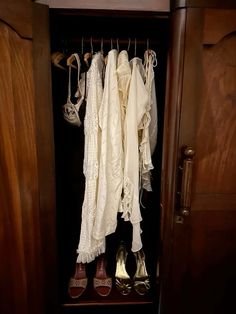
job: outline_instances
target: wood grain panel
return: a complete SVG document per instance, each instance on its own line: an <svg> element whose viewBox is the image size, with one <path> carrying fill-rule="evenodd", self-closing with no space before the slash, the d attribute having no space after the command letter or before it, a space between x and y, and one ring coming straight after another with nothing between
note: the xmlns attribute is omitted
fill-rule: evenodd
<svg viewBox="0 0 236 314"><path fill-rule="evenodd" d="M191 145L196 153L194 160L192 202L190 216L178 218L178 208L176 208L176 222L174 226L172 264L170 270L171 277L170 292L170 313L189 314L205 313L209 314L234 313L229 311L228 304L234 305L230 294L236 274L235 268L236 248L235 232L236 228L236 200L235 196L236 154L235 144L236 132L236 72L236 38L234 33L227 34L220 42L212 46L202 46L204 25L204 9L192 8L187 10L183 72L183 82L181 98L180 130L179 137L179 148L186 145Z"/></svg>
<svg viewBox="0 0 236 314"><path fill-rule="evenodd" d="M0 19L6 23L20 35L21 37L26 38L32 38L32 14L31 5L30 1L26 0L1 0L0 3Z"/></svg>
<svg viewBox="0 0 236 314"><path fill-rule="evenodd" d="M235 145L236 131L236 34L231 34L215 46L208 48L205 47L203 53L203 64L204 78L203 101L202 106L199 106L198 119L196 155L196 193L235 193L236 161L236 147Z"/></svg>
<svg viewBox="0 0 236 314"><path fill-rule="evenodd" d="M191 272L189 269L190 281L190 286L189 295L186 295L186 300L189 305L189 312L193 314L201 313L203 308L205 313L215 314L226 313L235 313L236 309L234 293L235 289L236 270L235 266L236 262L236 241L235 237L236 223L236 211L225 212L223 216L219 210L214 212L193 212L191 219L190 245L189 265L191 265Z"/></svg>
<svg viewBox="0 0 236 314"><path fill-rule="evenodd" d="M25 263L27 278L28 302L30 311L36 311L35 307L38 303L37 310L40 314L40 306L42 303L42 292L40 294L42 282L41 238L39 220L39 195L37 163L36 145L34 95L33 73L32 52L32 42L28 40L23 40L11 31L10 44L12 76L12 82L14 101L15 122L16 134L16 142L18 173L20 181L20 188L22 208L22 222L24 241L24 249L26 258ZM37 285L33 284L37 281Z"/></svg>
<svg viewBox="0 0 236 314"><path fill-rule="evenodd" d="M192 202L191 211L212 211L225 210L227 211L236 210L236 194L195 194L193 199Z"/></svg>
<svg viewBox="0 0 236 314"><path fill-rule="evenodd" d="M45 300L48 313L53 313L57 299L57 282L56 239L56 219L55 188L54 141L54 132L53 109L52 104L51 69L49 29L49 16L48 7L38 4L34 4L33 17L33 58L35 98L35 126L37 146L39 192L40 214L40 221L42 245L42 262L41 266L43 271L43 290L45 294Z"/></svg>
<svg viewBox="0 0 236 314"><path fill-rule="evenodd" d="M215 44L228 34L229 34L236 31L236 25L235 10L220 10L206 9L204 12L204 25L203 44Z"/></svg>
<svg viewBox="0 0 236 314"><path fill-rule="evenodd" d="M171 25L170 51L168 57L166 102L164 118L163 158L162 159L162 176L161 199L162 204L161 209L161 220L162 230L163 250L160 265L161 286L162 296L160 301L163 314L167 314L178 308L180 300L178 297L180 291L178 287L180 276L175 276L175 287L173 284L172 269L170 269L173 259L173 247L178 246L182 239L183 235L178 232L173 242L172 234L174 226L174 221L176 186L176 178L173 174L177 173L178 146L181 106L181 99L183 86L183 82L182 78L183 74L185 38L187 11L186 13L186 9L175 11ZM182 267L177 274L181 275Z"/></svg>
<svg viewBox="0 0 236 314"><path fill-rule="evenodd" d="M10 50L9 35L8 28L2 23L0 23L0 46L1 54L0 79L1 99L0 103L1 109L0 120L0 132L1 136L0 147L0 156L1 176L4 180L0 179L1 189L1 196L0 200L1 204L1 248L0 248L2 259L1 268L1 278L0 282L1 288L1 299L0 308L2 308L0 312L7 313L17 313L17 308L21 308L27 314L27 292L25 270L25 261L22 228L22 219L21 215L22 207L20 197L20 191L18 173L17 160L15 126L14 105L12 83L11 61Z"/></svg>
<svg viewBox="0 0 236 314"><path fill-rule="evenodd" d="M35 139L34 93L32 75L32 42L20 38L14 31L0 22L0 46L1 52L0 67L1 71L0 78L1 99L0 104L1 108L0 123L1 144L0 157L1 172L3 189L1 189L1 212L3 219L1 219L1 254L6 262L1 264L1 291L5 302L0 304L4 309L0 312L6 314L13 314L21 312L22 314L37 313L42 313L41 264L40 235L38 215L39 211L37 166Z"/></svg>

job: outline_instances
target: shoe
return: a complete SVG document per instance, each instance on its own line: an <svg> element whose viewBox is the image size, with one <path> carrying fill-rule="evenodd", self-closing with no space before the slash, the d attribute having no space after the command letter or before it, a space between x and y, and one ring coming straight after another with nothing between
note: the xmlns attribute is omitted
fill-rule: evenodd
<svg viewBox="0 0 236 314"><path fill-rule="evenodd" d="M103 254L99 256L97 260L96 271L95 277L93 279L93 285L95 290L99 295L104 297L109 295L111 291L112 285L112 278L107 276L106 269L106 262L105 255Z"/></svg>
<svg viewBox="0 0 236 314"><path fill-rule="evenodd" d="M81 263L76 263L76 269L74 277L70 278L70 279L68 287L68 292L71 298L77 298L81 296L85 290L87 286L87 280L88 282L86 275L85 264Z"/></svg>
<svg viewBox="0 0 236 314"><path fill-rule="evenodd" d="M126 261L128 253L127 253L125 244L122 242L119 246L116 256L116 264L115 281L116 287L119 292L123 295L128 295L131 291L132 288L130 276L128 274L126 270Z"/></svg>
<svg viewBox="0 0 236 314"><path fill-rule="evenodd" d="M140 295L144 295L149 291L150 287L149 275L148 274L146 269L145 260L145 255L143 249L142 249L137 252L134 252L134 254L136 262L136 272L133 279L134 283L134 288L136 292Z"/></svg>

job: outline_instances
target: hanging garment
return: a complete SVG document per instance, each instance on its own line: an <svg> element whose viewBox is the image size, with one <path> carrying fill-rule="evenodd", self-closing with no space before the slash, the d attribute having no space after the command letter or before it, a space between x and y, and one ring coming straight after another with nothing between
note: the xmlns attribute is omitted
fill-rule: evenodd
<svg viewBox="0 0 236 314"><path fill-rule="evenodd" d="M150 145L149 132L149 126L151 118L150 113L150 102L148 101L144 114L138 126L139 132L138 130L139 136L139 160L140 186L140 190L144 189L148 191L152 191L150 176L150 172L153 168ZM139 66L140 73L143 79L143 84L145 81L145 74L144 67ZM147 89L148 100L150 97Z"/></svg>
<svg viewBox="0 0 236 314"><path fill-rule="evenodd" d="M99 170L98 188L97 209L94 224L93 234L94 238L103 240L105 236L115 232L117 224L117 215L121 198L123 177L122 162L123 157L122 140L121 115L121 110L119 98L119 93L116 69L117 69L117 63L118 51L115 49L111 49L108 54L105 76L104 89L102 103L99 112L99 125L101 129L100 165Z"/></svg>
<svg viewBox="0 0 236 314"><path fill-rule="evenodd" d="M118 54L117 71L116 70L118 82L119 95L121 110L121 117L122 139L122 147L124 153L124 125L128 100L131 76L131 68L130 66L128 54L126 50L123 50ZM119 212L123 211L122 207L122 203L120 199ZM122 168L124 171L124 154L123 152L122 164Z"/></svg>
<svg viewBox="0 0 236 314"><path fill-rule="evenodd" d="M157 102L156 96L155 75L154 69L157 65L157 61L156 54L153 50L146 50L144 54L144 58L145 78L145 85L147 89L149 97L150 115L151 118L149 126L149 135L151 154L153 154L156 147L157 142L158 124Z"/></svg>
<svg viewBox="0 0 236 314"><path fill-rule="evenodd" d="M88 263L94 260L99 255L105 252L105 239L96 240L93 236L93 229L97 206L96 202L97 198L97 187L98 181L99 161L100 131L98 124L98 115L102 100L103 91L102 76L104 64L102 53L98 53L93 56L92 62L87 74L89 83L87 90L87 99L86 112L84 122L84 134L85 138L84 157L83 170L85 177L85 188L84 199L82 209L82 216L80 236L77 252L78 253L77 262Z"/></svg>
<svg viewBox="0 0 236 314"><path fill-rule="evenodd" d="M121 110L121 121L122 129L123 131L126 112L126 110L128 99L130 85L131 75L131 69L129 61L128 54L126 50L121 50L118 56L117 67L116 74L117 72L118 85L120 102Z"/></svg>
<svg viewBox="0 0 236 314"><path fill-rule="evenodd" d="M141 126L142 128L142 120L147 110L148 104L148 95L146 87L145 87L143 78L144 70L142 64L142 59L135 57L130 62L132 71L129 94L124 126L124 153L125 157L124 172L124 187L122 203L123 212L122 217L127 221L128 219L132 223L133 229L132 248L130 249L134 252L140 250L142 247L140 222L142 221L139 202L140 179L139 176L140 163L139 144L139 137L138 133Z"/></svg>

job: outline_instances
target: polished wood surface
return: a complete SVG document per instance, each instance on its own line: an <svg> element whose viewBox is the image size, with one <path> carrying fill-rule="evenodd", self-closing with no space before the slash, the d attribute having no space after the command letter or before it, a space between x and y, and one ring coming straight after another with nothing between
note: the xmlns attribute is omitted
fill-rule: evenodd
<svg viewBox="0 0 236 314"><path fill-rule="evenodd" d="M182 81L183 72L185 40L185 28L187 11L185 9L176 11L173 15L171 26L171 30L170 47L168 55L168 63L166 85L166 100L164 116L163 144L161 200L161 223L162 253L160 260L160 272L162 297L160 306L162 313L171 313L172 310L170 301L174 298L178 299L179 294L178 289L169 289L169 286L175 284L178 288L179 284L179 277L175 278L174 283L171 275L170 268L172 263L173 255L173 246L172 238L174 222L174 214L177 179L175 174L178 172L178 165L177 161L179 153L178 148L179 126L181 109ZM180 266L178 271L181 272ZM184 247L184 243L180 244Z"/></svg>
<svg viewBox="0 0 236 314"><path fill-rule="evenodd" d="M175 7L176 8L206 8L225 9L234 9L236 8L236 4L234 0L224 0L226 1L218 0L175 0L173 4Z"/></svg>
<svg viewBox="0 0 236 314"><path fill-rule="evenodd" d="M34 95L32 48L32 41L21 39L7 24L0 22L0 48L1 52L0 65L0 98L1 113L0 118L0 129L1 139L0 143L1 195L0 199L1 215L1 237L0 248L2 260L0 269L1 275L0 286L1 293L0 312L6 314L22 313L26 314L35 313L41 314L43 310L42 269L41 230L40 231L38 183L37 154L35 124Z"/></svg>
<svg viewBox="0 0 236 314"><path fill-rule="evenodd" d="M215 44L219 42L224 37L235 31L236 27L236 23L234 10L218 10L216 13L216 10L210 9L206 9L204 12L204 24L203 43L206 44Z"/></svg>
<svg viewBox="0 0 236 314"><path fill-rule="evenodd" d="M0 1L0 19L5 22L21 36L21 37L26 38L32 38L32 12L31 1L29 0L9 0L7 1Z"/></svg>
<svg viewBox="0 0 236 314"><path fill-rule="evenodd" d="M215 313L231 313L228 308L232 308L233 313L236 309L233 299L232 292L236 272L234 267L236 256L236 239L235 235L236 225L236 188L235 184L236 152L234 141L236 134L236 100L235 96L236 90L235 59L236 43L235 28L236 11L207 10L187 8L183 80L181 102L180 130L178 140L180 152L185 145L190 145L196 152L193 168L193 175L191 215L179 220L178 201L174 206L176 221L174 225L173 242L173 253L171 263L171 276L173 284L170 293L172 302L167 313L175 312L180 314ZM221 21L217 28L216 21ZM178 200L178 192L175 198Z"/></svg>
<svg viewBox="0 0 236 314"><path fill-rule="evenodd" d="M50 8L82 9L105 10L116 10L139 11L163 12L168 12L170 9L170 0L155 1L157 0L141 0L137 1L131 0L119 0L121 1L113 0L108 1L104 0L89 0L91 1L83 0L58 0L40 1L37 2L48 4Z"/></svg>
<svg viewBox="0 0 236 314"><path fill-rule="evenodd" d="M49 19L49 12L48 7L38 4L34 4L33 9L33 62L34 78L35 100L35 126L37 149L37 161L39 186L40 226L41 234L42 256L43 289L47 313L52 313L58 309L58 284L57 279L58 263L56 259L57 254L56 237L56 216L55 187L56 183L55 178L55 171L54 126L52 100L51 73L51 63Z"/></svg>
<svg viewBox="0 0 236 314"><path fill-rule="evenodd" d="M0 132L1 136L0 149L0 160L1 182L1 227L0 250L3 257L0 269L1 278L0 283L1 297L0 312L6 314L20 313L25 314L36 313L43 314L56 312L57 294L56 269L55 212L55 186L53 128L50 73L49 19L47 6L33 5L28 1L15 1L1 2L1 18L5 21L0 23L0 45L1 49L0 70L1 107L0 122Z"/></svg>

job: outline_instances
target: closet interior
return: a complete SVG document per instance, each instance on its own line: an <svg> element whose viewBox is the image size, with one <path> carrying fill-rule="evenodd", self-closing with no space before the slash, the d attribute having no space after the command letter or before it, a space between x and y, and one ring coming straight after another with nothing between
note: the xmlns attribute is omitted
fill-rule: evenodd
<svg viewBox="0 0 236 314"><path fill-rule="evenodd" d="M53 98L56 184L57 218L57 240L58 282L60 304L63 313L91 313L91 307L99 305L96 309L96 313L105 312L112 309L113 313L119 312L126 308L141 309L146 310L149 314L158 312L159 296L159 282L161 275L159 271L161 251L161 222L160 203L163 121L165 98L167 56L169 37L169 18L167 13L88 10L50 9L50 21L51 55L55 57L55 52L59 57L59 63L55 64L55 59L52 59L52 88ZM128 295L122 295L115 286L116 256L120 243L125 243L128 252L126 264L126 269L131 279L134 277L137 267L134 255L131 251L131 243L132 227L130 222L125 222L118 213L116 231L106 237L106 271L112 279L112 289L108 296L100 296L93 287L93 279L96 272L96 260L86 264L87 284L85 291L77 298L71 298L68 292L69 279L74 276L81 223L81 211L84 197L85 181L83 172L84 142L83 120L86 110L86 104L82 104L80 111L81 127L70 124L63 117L62 106L67 102L68 84L68 70L67 59L73 53L83 54L100 51L102 47L105 56L111 49L128 50L129 60L136 56L143 60L145 50L150 49L156 53L157 65L154 69L157 102L158 122L157 144L152 157L153 166L152 175L152 192L142 192L140 209L143 219L141 223L143 250L145 254L145 264L150 280L150 289L143 295L138 294L133 287ZM76 90L77 78L76 62L74 62L75 67L71 67L71 89L72 101Z"/></svg>

